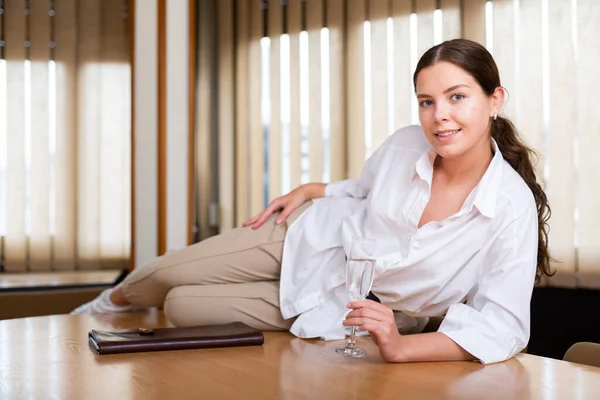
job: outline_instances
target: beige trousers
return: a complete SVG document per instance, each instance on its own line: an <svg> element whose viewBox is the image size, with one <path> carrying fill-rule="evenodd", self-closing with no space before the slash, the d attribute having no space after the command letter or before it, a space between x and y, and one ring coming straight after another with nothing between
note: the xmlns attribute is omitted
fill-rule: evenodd
<svg viewBox="0 0 600 400"><path fill-rule="evenodd" d="M175 326L189 326L219 324L240 321L260 330L289 330L295 318L284 320L279 309L279 283L284 239L288 228L312 203L308 202L293 212L283 224L274 224L278 213L273 215L256 231L250 227L234 229L177 251L168 252L148 265L135 269L120 285L127 300L134 305L164 307L165 314Z"/></svg>

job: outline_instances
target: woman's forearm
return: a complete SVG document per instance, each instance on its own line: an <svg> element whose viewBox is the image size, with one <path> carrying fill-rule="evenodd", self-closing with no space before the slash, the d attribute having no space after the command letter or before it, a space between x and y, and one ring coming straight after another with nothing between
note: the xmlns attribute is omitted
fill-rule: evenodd
<svg viewBox="0 0 600 400"><path fill-rule="evenodd" d="M436 361L459 361L474 360L475 358L443 333L435 332L409 335L403 335L398 342L397 351L388 361L393 362L413 362Z"/></svg>
<svg viewBox="0 0 600 400"><path fill-rule="evenodd" d="M323 183L308 183L301 186L307 200L310 200L323 197L325 196L325 188L327 184Z"/></svg>
<svg viewBox="0 0 600 400"><path fill-rule="evenodd" d="M347 307L352 310L343 321L343 326L357 326L362 330L368 331L372 339L378 347L381 357L388 362L448 361L473 360L473 356L457 344L445 334L438 332L407 335L402 335L398 332L393 311L381 303L370 300L356 300L348 303Z"/></svg>

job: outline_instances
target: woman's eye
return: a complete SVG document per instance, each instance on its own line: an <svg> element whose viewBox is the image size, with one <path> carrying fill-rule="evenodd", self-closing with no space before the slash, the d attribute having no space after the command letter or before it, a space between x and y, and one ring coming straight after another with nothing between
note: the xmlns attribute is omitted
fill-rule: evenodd
<svg viewBox="0 0 600 400"><path fill-rule="evenodd" d="M451 96L451 100L453 101L457 101L462 100L465 96L461 94L456 93Z"/></svg>
<svg viewBox="0 0 600 400"><path fill-rule="evenodd" d="M432 103L432 101L430 100L424 100L420 102L419 101L419 106L424 108L425 107L429 107Z"/></svg>

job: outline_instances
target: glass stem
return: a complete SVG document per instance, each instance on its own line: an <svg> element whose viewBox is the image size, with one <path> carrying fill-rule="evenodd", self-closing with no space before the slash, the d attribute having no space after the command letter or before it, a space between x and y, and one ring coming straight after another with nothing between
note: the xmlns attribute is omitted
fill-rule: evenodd
<svg viewBox="0 0 600 400"><path fill-rule="evenodd" d="M351 332L350 337L347 344L347 348L352 348L352 349L356 347L355 335L356 327L354 326L351 327Z"/></svg>

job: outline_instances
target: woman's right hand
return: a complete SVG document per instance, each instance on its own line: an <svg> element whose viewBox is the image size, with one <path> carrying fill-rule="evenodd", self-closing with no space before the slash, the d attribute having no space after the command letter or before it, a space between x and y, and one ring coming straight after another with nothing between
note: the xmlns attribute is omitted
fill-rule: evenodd
<svg viewBox="0 0 600 400"><path fill-rule="evenodd" d="M241 226L246 227L252 225L252 229L257 229L274 213L280 210L282 210L276 221L276 225L284 222L291 213L306 202L314 198L323 197L326 184L316 183L301 185L286 195L274 199L263 212L244 222Z"/></svg>

